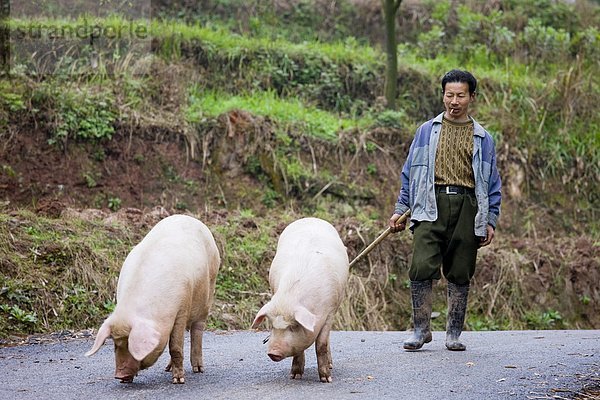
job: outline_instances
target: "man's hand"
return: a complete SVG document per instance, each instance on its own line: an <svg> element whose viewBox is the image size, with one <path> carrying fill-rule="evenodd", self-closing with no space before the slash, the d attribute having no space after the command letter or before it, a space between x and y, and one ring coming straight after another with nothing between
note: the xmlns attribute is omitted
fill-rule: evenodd
<svg viewBox="0 0 600 400"><path fill-rule="evenodd" d="M493 227L491 225L487 225L487 235L484 239L484 237L480 237L480 243L479 247L484 247L490 244L492 241L494 237L495 231Z"/></svg>
<svg viewBox="0 0 600 400"><path fill-rule="evenodd" d="M393 214L389 221L390 232L394 233L402 231L406 228L406 223L407 219L402 220L404 221L399 222L399 220L401 216L401 214Z"/></svg>

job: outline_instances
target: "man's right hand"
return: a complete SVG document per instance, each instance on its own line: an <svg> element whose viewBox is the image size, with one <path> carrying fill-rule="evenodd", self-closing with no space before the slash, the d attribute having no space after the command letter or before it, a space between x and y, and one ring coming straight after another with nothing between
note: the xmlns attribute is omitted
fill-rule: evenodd
<svg viewBox="0 0 600 400"><path fill-rule="evenodd" d="M394 233L402 231L406 228L406 223L407 219L402 220L404 221L399 221L401 214L393 214L389 221L390 232Z"/></svg>

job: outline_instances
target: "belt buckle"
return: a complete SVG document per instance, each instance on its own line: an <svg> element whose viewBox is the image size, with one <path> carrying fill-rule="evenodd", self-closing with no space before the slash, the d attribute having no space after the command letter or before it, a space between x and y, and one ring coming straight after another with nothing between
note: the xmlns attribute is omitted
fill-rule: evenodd
<svg viewBox="0 0 600 400"><path fill-rule="evenodd" d="M455 195L459 193L456 191L451 191L451 187L450 186L446 186L445 189L445 194L450 195Z"/></svg>

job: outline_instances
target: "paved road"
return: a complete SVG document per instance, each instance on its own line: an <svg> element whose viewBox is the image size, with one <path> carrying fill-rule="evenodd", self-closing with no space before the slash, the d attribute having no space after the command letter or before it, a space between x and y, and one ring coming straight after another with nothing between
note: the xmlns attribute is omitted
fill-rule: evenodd
<svg viewBox="0 0 600 400"><path fill-rule="evenodd" d="M406 352L401 347L407 332L332 332L331 338L334 366L332 384L319 383L314 348L307 350L305 375L302 380L290 380L288 376L291 360L287 359L279 363L272 362L266 355L266 346L262 344L267 332L238 331L234 332L206 332L204 341L205 374L192 374L188 359L189 343L186 343L186 385L170 384L170 374L162 371L169 359L166 351L155 366L141 372L131 384L122 384L113 378L114 358L111 340L94 356L89 358L82 355L92 346L92 338L63 340L50 343L0 348L0 399L173 399L329 399L532 399L571 398L588 382L598 382L600 374L600 330L582 331L533 331L465 332L463 337L468 347L467 352L449 352L444 348L444 332L434 332L434 340L420 352Z"/></svg>

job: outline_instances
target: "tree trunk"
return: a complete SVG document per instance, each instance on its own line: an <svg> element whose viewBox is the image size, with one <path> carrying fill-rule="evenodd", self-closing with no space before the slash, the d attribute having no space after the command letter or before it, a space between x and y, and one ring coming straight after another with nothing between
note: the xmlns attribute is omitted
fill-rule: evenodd
<svg viewBox="0 0 600 400"><path fill-rule="evenodd" d="M0 0L0 76L8 73L10 64L10 29L8 24L10 15L10 0Z"/></svg>
<svg viewBox="0 0 600 400"><path fill-rule="evenodd" d="M383 6L385 24L386 38L386 66L385 91L386 107L392 110L396 110L397 86L398 69L397 54L396 27L396 15L402 0L382 0Z"/></svg>

